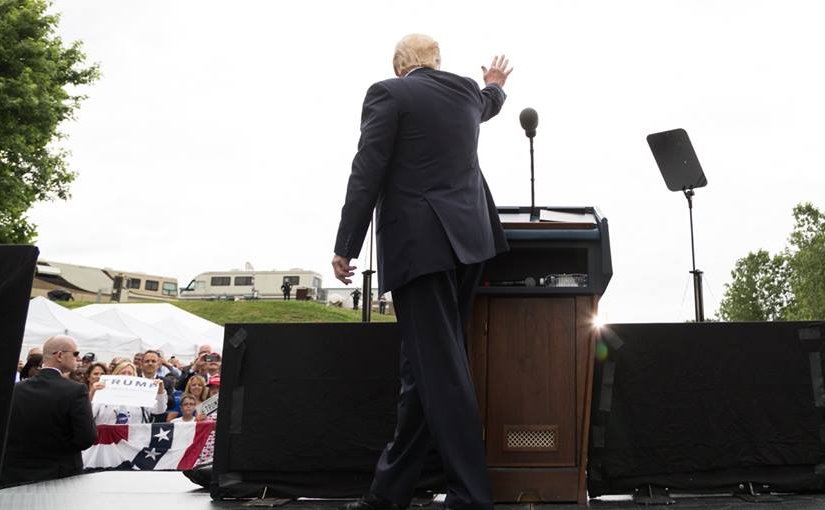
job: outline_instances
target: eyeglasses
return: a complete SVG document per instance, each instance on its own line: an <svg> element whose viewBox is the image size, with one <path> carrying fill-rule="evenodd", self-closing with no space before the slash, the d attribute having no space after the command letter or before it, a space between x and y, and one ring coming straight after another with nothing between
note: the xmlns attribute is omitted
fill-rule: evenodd
<svg viewBox="0 0 825 510"><path fill-rule="evenodd" d="M72 353L75 358L76 358L80 355L80 351L73 351L59 350L51 353L53 355L60 353Z"/></svg>

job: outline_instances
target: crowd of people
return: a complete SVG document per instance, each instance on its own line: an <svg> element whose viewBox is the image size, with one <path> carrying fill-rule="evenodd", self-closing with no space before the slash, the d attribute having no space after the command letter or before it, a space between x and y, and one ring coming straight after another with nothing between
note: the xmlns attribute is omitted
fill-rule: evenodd
<svg viewBox="0 0 825 510"><path fill-rule="evenodd" d="M131 358L115 357L107 363L98 360L94 353L89 352L77 357L76 368L62 373L64 377L83 384L87 389L89 401L93 400L96 392L106 386L100 377L104 375L119 375L143 377L155 381L158 390L156 403L150 407L135 407L92 403L92 413L96 425L166 422L215 419L198 411L202 403L219 392L220 382L221 355L209 345L201 345L194 360L185 366L174 355L167 360L160 351L152 350L135 353ZM44 358L42 348L33 348L28 352L27 359L19 362L17 377L19 383L40 374Z"/></svg>
<svg viewBox="0 0 825 510"><path fill-rule="evenodd" d="M157 349L136 353L132 358L116 357L107 363L98 360L94 352L81 355L73 337L58 335L46 340L42 349L31 349L25 361L20 362L13 394L4 462L0 471L0 487L19 483L65 477L80 473L83 468L81 452L94 444L98 437L97 425L214 420L217 414L207 412L215 409L220 386L221 356L208 345L200 346L196 356L189 364L183 365L173 356L167 360ZM106 386L103 375L122 375L148 379L158 387L156 400L150 408L94 402L94 395ZM209 406L202 406L210 398Z"/></svg>

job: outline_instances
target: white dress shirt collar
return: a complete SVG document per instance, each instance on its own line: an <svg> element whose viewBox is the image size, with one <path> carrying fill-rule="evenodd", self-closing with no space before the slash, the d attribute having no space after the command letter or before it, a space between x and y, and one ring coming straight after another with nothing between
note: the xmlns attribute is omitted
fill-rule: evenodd
<svg viewBox="0 0 825 510"><path fill-rule="evenodd" d="M422 66L418 66L408 71L404 76L405 77L409 76L412 73L420 69L425 68Z"/></svg>

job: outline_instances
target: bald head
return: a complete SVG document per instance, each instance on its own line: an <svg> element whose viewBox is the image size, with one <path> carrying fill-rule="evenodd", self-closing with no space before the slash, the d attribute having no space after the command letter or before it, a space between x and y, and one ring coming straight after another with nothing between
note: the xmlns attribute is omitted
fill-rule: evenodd
<svg viewBox="0 0 825 510"><path fill-rule="evenodd" d="M393 65L396 76L403 77L410 71L418 67L426 67L434 69L439 69L441 64L440 51L438 44L432 37L422 34L410 34L401 39L396 46L393 61Z"/></svg>
<svg viewBox="0 0 825 510"><path fill-rule="evenodd" d="M57 335L51 337L46 340L43 346L43 366L46 367L56 368L64 372L70 371L76 369L77 360L74 354L78 349L76 341L71 336L61 335Z"/></svg>

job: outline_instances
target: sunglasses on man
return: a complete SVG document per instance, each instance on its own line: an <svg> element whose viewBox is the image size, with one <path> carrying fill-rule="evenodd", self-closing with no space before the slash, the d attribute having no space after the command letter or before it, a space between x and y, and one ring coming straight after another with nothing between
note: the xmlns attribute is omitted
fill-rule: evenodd
<svg viewBox="0 0 825 510"><path fill-rule="evenodd" d="M60 353L72 353L75 358L76 358L80 355L80 351L73 351L59 350L51 353L53 355Z"/></svg>

